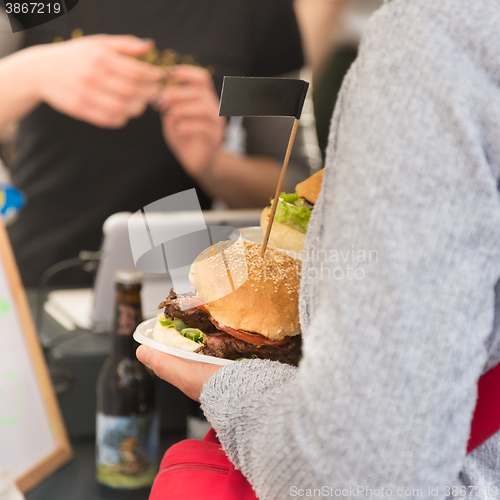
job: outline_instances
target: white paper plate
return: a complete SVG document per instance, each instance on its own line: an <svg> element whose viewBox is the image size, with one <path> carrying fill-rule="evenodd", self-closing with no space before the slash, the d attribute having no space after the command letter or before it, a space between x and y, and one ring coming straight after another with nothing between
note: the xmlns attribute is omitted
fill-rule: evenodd
<svg viewBox="0 0 500 500"><path fill-rule="evenodd" d="M152 335L154 326L158 318L152 318L139 324L133 335L134 339L139 343L144 344L158 350L178 357L192 363L204 363L225 366L233 363L236 361L209 356L183 350L163 344L154 340Z"/></svg>

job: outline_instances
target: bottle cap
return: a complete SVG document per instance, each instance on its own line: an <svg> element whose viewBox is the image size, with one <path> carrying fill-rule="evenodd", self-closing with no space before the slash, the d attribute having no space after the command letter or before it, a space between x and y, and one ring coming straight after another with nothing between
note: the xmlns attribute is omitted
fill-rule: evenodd
<svg viewBox="0 0 500 500"><path fill-rule="evenodd" d="M114 275L114 279L115 283L127 284L128 285L134 284L138 284L142 283L144 275L141 271L133 270L125 270L127 269L122 270L120 269L115 271Z"/></svg>

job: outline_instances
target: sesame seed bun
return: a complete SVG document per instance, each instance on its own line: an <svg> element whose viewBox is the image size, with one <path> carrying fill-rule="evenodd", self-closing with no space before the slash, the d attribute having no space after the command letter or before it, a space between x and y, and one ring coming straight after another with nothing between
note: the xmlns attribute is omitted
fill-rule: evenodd
<svg viewBox="0 0 500 500"><path fill-rule="evenodd" d="M296 190L299 197L304 198L310 203L314 205L318 200L321 189L322 181L323 179L324 169L317 172L302 182L296 185Z"/></svg>
<svg viewBox="0 0 500 500"><path fill-rule="evenodd" d="M274 220L268 242L270 246L280 249L295 252L299 254L303 251L306 235L286 225L279 223ZM262 212L260 221L260 225L262 233L265 236L271 213L271 207L266 207Z"/></svg>
<svg viewBox="0 0 500 500"><path fill-rule="evenodd" d="M189 278L197 291L197 295L205 301L205 306L213 318L222 326L227 326L237 330L260 334L272 340L279 340L288 335L300 334L299 325L298 300L300 272L300 263L283 252L272 248L267 248L265 258L261 258L262 245L240 240L223 242L210 247L200 254L191 266ZM229 270L229 280L226 265Z"/></svg>

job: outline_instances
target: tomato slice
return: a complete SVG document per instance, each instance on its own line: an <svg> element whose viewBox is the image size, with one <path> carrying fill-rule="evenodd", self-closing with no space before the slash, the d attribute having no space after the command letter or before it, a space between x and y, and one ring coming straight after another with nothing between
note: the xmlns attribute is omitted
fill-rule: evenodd
<svg viewBox="0 0 500 500"><path fill-rule="evenodd" d="M258 334L254 334L237 330L227 326L221 326L215 323L217 322L211 318L212 323L219 329L226 332L234 337L244 341L250 343L257 345L280 346L285 344L289 342L290 338L291 337L287 336L280 340L272 340L268 338Z"/></svg>

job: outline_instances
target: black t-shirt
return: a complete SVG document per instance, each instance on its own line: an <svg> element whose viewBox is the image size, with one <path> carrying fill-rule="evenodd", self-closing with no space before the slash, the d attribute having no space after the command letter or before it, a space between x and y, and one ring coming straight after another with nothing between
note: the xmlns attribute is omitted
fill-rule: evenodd
<svg viewBox="0 0 500 500"><path fill-rule="evenodd" d="M211 200L184 171L165 144L158 114L150 109L120 130L101 129L61 114L43 103L21 121L16 160L11 169L14 184L27 196L27 203L9 232L24 283L28 286L37 284L42 273L52 264L77 255L81 249L97 250L101 241L103 223L108 216L119 211L136 211L148 204L170 194L196 187L202 208L209 208ZM159 58L178 63L194 63L211 69L219 94L224 75L259 76L275 76L301 67L303 60L299 33L290 0L140 0L80 0L79 4L67 14L51 22L26 32L26 46L52 42L57 39L69 40L77 31L86 35L101 33L134 35L155 40Z"/></svg>

